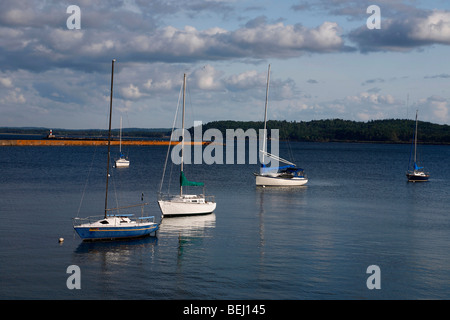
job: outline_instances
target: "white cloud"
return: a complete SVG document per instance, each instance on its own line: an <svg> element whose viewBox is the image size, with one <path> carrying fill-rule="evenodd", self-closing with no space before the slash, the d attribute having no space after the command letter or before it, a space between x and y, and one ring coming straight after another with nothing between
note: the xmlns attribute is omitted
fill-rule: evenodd
<svg viewBox="0 0 450 320"><path fill-rule="evenodd" d="M5 104L24 104L26 101L26 99L19 88L14 89L16 90L9 90L9 93L8 91L7 95L0 99L0 103Z"/></svg>
<svg viewBox="0 0 450 320"><path fill-rule="evenodd" d="M4 77L6 78L0 78L0 84L5 87L7 88L11 88L12 86L12 82L10 78L8 77Z"/></svg>
<svg viewBox="0 0 450 320"><path fill-rule="evenodd" d="M267 74L259 73L255 70L248 70L241 73L232 75L223 80L226 84L227 88L233 91L241 90L245 90L257 87L264 87L266 80Z"/></svg>
<svg viewBox="0 0 450 320"><path fill-rule="evenodd" d="M217 71L215 68L208 64L204 66L200 69L195 70L191 76L193 80L197 87L203 90L215 90L221 88L222 86L220 79L222 72Z"/></svg>
<svg viewBox="0 0 450 320"><path fill-rule="evenodd" d="M258 48L259 52L254 54L262 56L269 53L284 56L295 56L302 52L312 51L315 52L328 52L341 50L343 45L343 38L339 35L340 29L337 23L326 21L317 28L309 29L300 25L284 25L283 23L269 24L259 24L256 26L239 29L232 33L232 38L237 44L252 48Z"/></svg>
<svg viewBox="0 0 450 320"><path fill-rule="evenodd" d="M437 123L441 123L445 124L450 122L450 101L440 96L434 95L427 98L421 99L413 106L418 109L420 114L419 116L421 120L434 122Z"/></svg>
<svg viewBox="0 0 450 320"><path fill-rule="evenodd" d="M412 30L410 34L412 38L423 41L450 44L450 12L446 11L442 11L434 10L431 14L424 18L416 19L413 25Z"/></svg>
<svg viewBox="0 0 450 320"><path fill-rule="evenodd" d="M124 98L134 100L141 98L143 95L140 91L138 87L133 85L134 84L131 84L127 87L121 88L120 91Z"/></svg>

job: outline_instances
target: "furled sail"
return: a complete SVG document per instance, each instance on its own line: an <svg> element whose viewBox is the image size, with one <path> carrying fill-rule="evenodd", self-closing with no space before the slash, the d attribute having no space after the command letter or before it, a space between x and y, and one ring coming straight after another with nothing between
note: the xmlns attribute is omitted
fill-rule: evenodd
<svg viewBox="0 0 450 320"><path fill-rule="evenodd" d="M185 176L183 171L181 171L180 178L180 185L183 186L204 186L204 183L202 182L189 181Z"/></svg>

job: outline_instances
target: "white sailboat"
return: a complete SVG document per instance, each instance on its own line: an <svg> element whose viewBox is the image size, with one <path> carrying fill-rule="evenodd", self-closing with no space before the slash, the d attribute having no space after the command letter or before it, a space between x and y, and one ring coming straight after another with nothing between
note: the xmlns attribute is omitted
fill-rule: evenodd
<svg viewBox="0 0 450 320"><path fill-rule="evenodd" d="M84 218L74 218L74 229L83 241L108 240L114 240L136 238L148 236L152 233L156 233L159 228L159 224L154 221L154 216L144 216L143 207L146 203L118 208L108 208L108 188L110 160L111 130L112 103L113 91L113 83L114 65L115 59L112 60L111 83L110 110L109 122L108 145L106 180L106 184L105 207L103 216L96 216ZM141 206L141 217L135 218L133 214L121 214L118 210ZM143 202L143 195L141 199Z"/></svg>
<svg viewBox="0 0 450 320"><path fill-rule="evenodd" d="M120 119L120 129L119 140L120 138L119 149L120 155L119 159L116 159L115 162L115 166L118 167L129 167L130 163L129 159L122 153L122 147L121 149L122 141L122 116Z"/></svg>
<svg viewBox="0 0 450 320"><path fill-rule="evenodd" d="M186 74L184 74L183 83L183 100L182 123L181 159L180 170L180 193L175 195L171 194L163 194L161 191L163 183L163 179L162 178L160 191L158 195L158 204L161 210L163 218L164 217L194 215L208 214L212 213L216 207L214 196L205 196L204 187L204 183L200 182L188 181L184 173L183 153L184 149L185 109L186 78ZM203 186L203 194L186 194L182 191L184 186ZM165 168L167 164L167 157L166 161Z"/></svg>
<svg viewBox="0 0 450 320"><path fill-rule="evenodd" d="M256 180L256 186L301 186L307 183L308 181L304 174L304 170L298 167L293 163L282 158L276 155L271 154L266 151L267 149L266 129L267 119L268 97L270 77L270 64L268 70L265 107L264 128L263 149L259 151L262 153L262 163L259 173L254 173ZM285 164L285 166L273 167L267 167L264 163L265 156L277 161Z"/></svg>

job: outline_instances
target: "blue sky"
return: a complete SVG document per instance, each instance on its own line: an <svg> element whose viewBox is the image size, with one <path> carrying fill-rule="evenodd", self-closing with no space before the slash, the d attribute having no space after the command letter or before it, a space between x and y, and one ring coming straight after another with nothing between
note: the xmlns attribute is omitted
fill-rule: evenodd
<svg viewBox="0 0 450 320"><path fill-rule="evenodd" d="M106 128L108 113L111 59L117 59L115 77L113 126L118 128L120 116L124 117L124 126L150 128L171 127L177 105L183 73L188 74L188 121L242 120L263 121L267 66L272 66L268 119L305 121L336 118L360 121L395 118L412 118L417 108L421 120L450 125L450 5L448 1L388 0L379 1L333 0L246 1L228 0L146 1L142 0L112 1L55 1L7 0L0 3L0 126L39 126L51 128ZM65 11L70 4L80 7L81 30L70 30L65 23L70 15ZM381 11L381 29L368 29L366 23L370 15L365 10L371 5L378 5Z"/></svg>

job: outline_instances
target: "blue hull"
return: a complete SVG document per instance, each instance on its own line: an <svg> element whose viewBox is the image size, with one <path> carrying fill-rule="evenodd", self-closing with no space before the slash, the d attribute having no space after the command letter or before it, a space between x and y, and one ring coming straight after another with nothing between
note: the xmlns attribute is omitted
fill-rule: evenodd
<svg viewBox="0 0 450 320"><path fill-rule="evenodd" d="M75 230L82 239L86 241L103 240L114 240L136 238L148 236L157 231L159 227L157 224L152 224L150 225L145 225L129 227L114 227L110 226L100 227L74 227Z"/></svg>

